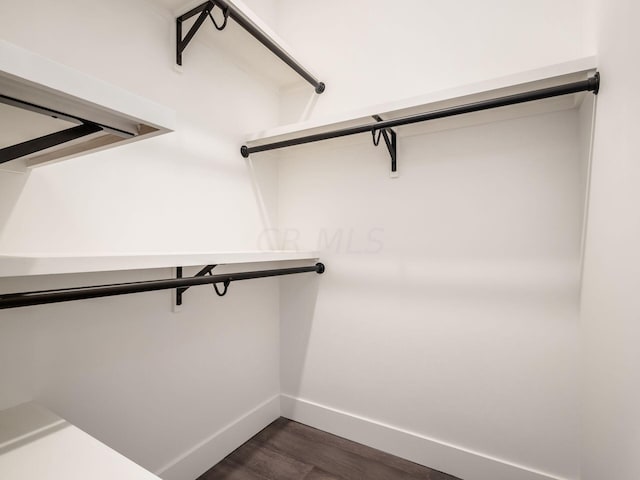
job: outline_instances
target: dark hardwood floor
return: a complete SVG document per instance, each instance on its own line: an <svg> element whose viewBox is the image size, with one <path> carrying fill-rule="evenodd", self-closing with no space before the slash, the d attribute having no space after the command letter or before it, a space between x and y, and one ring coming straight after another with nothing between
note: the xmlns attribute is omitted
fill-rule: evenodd
<svg viewBox="0 0 640 480"><path fill-rule="evenodd" d="M284 418L279 418L203 475L197 480L461 480L454 477L377 450L298 423Z"/></svg>

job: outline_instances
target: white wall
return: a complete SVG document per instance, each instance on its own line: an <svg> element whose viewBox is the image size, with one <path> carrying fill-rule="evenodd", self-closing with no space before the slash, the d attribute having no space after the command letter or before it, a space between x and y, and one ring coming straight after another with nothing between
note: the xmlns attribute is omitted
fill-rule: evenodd
<svg viewBox="0 0 640 480"><path fill-rule="evenodd" d="M300 281L286 281L282 305L282 393L362 416L502 460L568 478L577 478L578 432L577 336L580 242L582 206L577 112L570 111L421 136L400 138L400 179L389 180L385 155L371 146L367 137L361 144L317 147L283 157L280 173L280 216L285 234L301 248L318 248L328 268L320 284L315 310L311 312ZM304 298L297 308L287 306L298 297Z"/></svg>
<svg viewBox="0 0 640 480"><path fill-rule="evenodd" d="M315 306L308 306L315 287L285 279L282 295L282 390L290 396L522 467L514 476L494 476L479 470L464 476L464 463L453 460L435 465L466 478L549 478L526 473L532 469L559 478L578 479L578 325L580 247L585 185L579 114L574 110L399 139L399 179L389 180L387 152L372 147L370 137L302 146L282 153L279 182L279 219L287 245L319 249L329 268L320 285ZM308 95L289 90L283 98L283 121L373 104L590 54L580 2L364 2L314 2L279 0L279 32L314 65L329 88L316 102L304 103Z"/></svg>
<svg viewBox="0 0 640 480"><path fill-rule="evenodd" d="M640 462L637 452L640 439L640 383L638 339L640 335L640 300L636 290L640 264L638 249L640 237L640 224L638 215L640 171L640 144L638 140L640 103L636 83L640 70L637 59L640 40L637 23L640 13L640 6L634 1L621 0L616 2L598 1L596 13L599 62L603 78L602 87L598 98L590 204L582 297L582 345L584 412L583 424L582 479L587 480L610 478L620 480L634 480L640 477Z"/></svg>
<svg viewBox="0 0 640 480"><path fill-rule="evenodd" d="M243 49L242 42L228 45L225 34L218 34L219 43L205 44L199 36L187 49L182 74L174 70L174 16L165 5L138 0L45 2L16 0L2 2L0 25L3 39L177 110L179 128L172 134L34 170L29 177L0 174L0 253L96 253L235 250L256 249L260 234L268 223L256 195L253 174L238 153L243 133L277 122L278 86L233 57L233 47ZM188 291L182 313L172 314L170 291L21 309L0 312L0 408L35 399L152 471L158 471L233 421L279 393L278 281L267 279L232 286L229 296L219 300L208 287ZM161 270L0 281L1 292L170 277L174 272ZM258 175L266 195L273 195L275 175L270 180ZM275 12L272 2L255 2L261 10ZM212 454L207 468L218 459Z"/></svg>
<svg viewBox="0 0 640 480"><path fill-rule="evenodd" d="M279 0L278 31L314 69L327 86L326 92L316 98L304 87L288 89L284 98L281 120L286 123L296 121L304 111L309 117L317 117L365 105L376 104L561 62L594 53L583 0L563 0L521 1L497 0L452 2L447 0L402 0L391 3L380 0L328 0L321 3L311 0Z"/></svg>
<svg viewBox="0 0 640 480"><path fill-rule="evenodd" d="M171 314L171 293L166 291L1 311L0 316L0 401L3 408L33 399L58 413L108 445L152 471L160 471L182 455L279 392L278 351L278 287L276 281L234 283L225 299L217 298L210 287L188 290L181 314ZM169 278L174 274L169 268L160 270L20 279L0 281L0 290L5 292ZM217 461L215 448L208 463L190 476L169 478L194 478Z"/></svg>
<svg viewBox="0 0 640 480"><path fill-rule="evenodd" d="M631 59L637 42L631 22L639 13L631 1L601 2L599 15L578 0L533 2L359 1L248 1L313 66L329 89L316 97L306 84L282 89L233 54L234 42L192 43L182 75L173 70L173 2L130 1L48 2L4 1L0 23L2 38L178 110L180 128L172 135L39 169L26 178L0 174L0 252L83 252L255 249L261 232L280 215L288 246L320 248L329 268L320 284L312 279L284 279L280 300L275 280L238 284L223 301L203 289L190 290L183 313L170 314L170 296L164 292L0 312L0 409L34 398L151 470L159 470L261 402L283 392L529 469L568 479L578 478L577 330L581 215L584 189L580 123L577 112L565 112L400 139L400 179L389 180L387 155L365 139L299 148L284 155L275 178L268 154L256 162L258 179L236 155L243 133L304 117L319 116L562 61L593 52L592 25L598 24L603 89L600 98L582 306L585 405L582 479L636 479L639 473L633 446L637 443L636 304L631 288L638 269L633 241L638 235L634 212L637 146L630 139L637 122L631 84L638 69ZM2 291L166 277L169 270L0 281ZM271 207L280 181L279 212Z"/></svg>
<svg viewBox="0 0 640 480"><path fill-rule="evenodd" d="M0 248L1 252L47 251L53 252L226 250L254 249L263 225L260 206L256 202L253 183L247 166L238 153L245 132L261 128L276 121L278 109L277 87L243 64L236 64L225 37L204 45L198 36L185 53L183 74L175 72L174 15L169 11L142 0L133 1L99 2L78 9L77 2L71 0L34 6L42 2L4 2L1 22L3 38L18 45L75 68L174 109L178 112L178 132L142 143L68 161L34 171L18 199L6 199L15 205L3 224Z"/></svg>

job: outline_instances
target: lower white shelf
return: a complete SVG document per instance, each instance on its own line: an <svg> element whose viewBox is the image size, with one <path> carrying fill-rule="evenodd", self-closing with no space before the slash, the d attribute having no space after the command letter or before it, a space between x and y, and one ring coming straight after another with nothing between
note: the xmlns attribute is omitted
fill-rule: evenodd
<svg viewBox="0 0 640 480"><path fill-rule="evenodd" d="M113 271L196 266L232 264L308 260L314 260L318 258L318 252L280 251L247 251L243 252L208 252L108 255L86 256L51 255L0 255L0 277L7 277Z"/></svg>
<svg viewBox="0 0 640 480"><path fill-rule="evenodd" d="M26 403L0 412L0 477L4 480L24 480L28 479L49 480L114 480L159 480L159 478L53 413L34 403Z"/></svg>

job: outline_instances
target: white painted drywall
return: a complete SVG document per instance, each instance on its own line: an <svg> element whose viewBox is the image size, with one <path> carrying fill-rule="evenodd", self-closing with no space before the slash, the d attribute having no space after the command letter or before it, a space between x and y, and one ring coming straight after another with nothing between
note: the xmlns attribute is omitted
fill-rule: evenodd
<svg viewBox="0 0 640 480"><path fill-rule="evenodd" d="M174 15L164 5L144 0L27 2L8 0L1 5L0 30L6 40L176 110L179 121L175 132L166 136L33 170L29 176L0 174L0 254L97 254L257 250L261 232L275 219L275 212L259 201L252 172L240 156L241 133L277 123L278 85L233 57L233 48L243 49L242 42L227 45L228 38L219 33L219 43L205 44L198 36L187 50L182 74L174 70ZM228 296L220 300L209 287L187 291L182 313L172 314L170 291L29 308L0 312L0 409L34 399L148 469L158 471L252 409L279 393L278 280L268 279L233 285ZM0 292L172 277L171 269L0 280ZM273 202L276 174L262 164L258 174L265 203ZM275 12L272 2L254 1L262 10Z"/></svg>
<svg viewBox="0 0 640 480"><path fill-rule="evenodd" d="M7 2L3 5L2 30L5 39L174 109L178 115L179 128L175 133L140 144L60 163L45 170L35 170L19 197L5 199L15 206L1 221L0 251L5 252L116 252L243 250L253 250L264 224L249 169L238 155L243 131L260 128L276 121L278 108L276 86L235 61L229 46L216 48L216 43L204 43L197 37L185 53L183 72L174 70L175 46L173 14L143 0L100 2L79 8L75 1L63 1L34 8L24 2ZM27 18L29 29L16 19Z"/></svg>
<svg viewBox="0 0 640 480"><path fill-rule="evenodd" d="M578 479L579 460L578 333L580 249L585 187L584 123L577 109L399 139L399 179L389 179L387 151L372 147L370 136L302 146L283 152L279 172L279 212L283 246L318 249L329 267L319 287L299 281L282 281L282 393L462 448L558 478ZM302 52L327 80L327 92L313 103L291 91L283 97L282 122L355 108L590 54L580 2L359 2L316 2L280 0L279 33ZM479 470L474 478L490 478Z"/></svg>
<svg viewBox="0 0 640 480"><path fill-rule="evenodd" d="M631 0L621 0L616 2L598 1L594 16L597 26L597 42L603 81L598 99L587 238L586 245L581 318L584 410L583 423L582 480L599 480L605 478L620 480L634 480L640 477L640 458L637 453L640 437L640 380L638 340L640 336L640 297L636 291L640 269L638 246L640 239L640 224L638 210L640 199L640 143L638 139L640 103L636 85L640 69L638 59L640 4Z"/></svg>
<svg viewBox="0 0 640 480"><path fill-rule="evenodd" d="M400 137L400 179L389 179L384 151L374 150L366 136L361 144L316 147L284 156L280 170L280 215L283 231L290 244L316 248L329 267L320 284L315 310L304 280L282 282L282 392L424 435L432 438L564 478L577 478L578 416L577 342L579 264L582 206L577 112L574 110L421 136Z"/></svg>
<svg viewBox="0 0 640 480"><path fill-rule="evenodd" d="M382 0L328 0L321 3L311 0L278 0L278 33L300 53L301 58L314 67L327 86L326 92L317 98L301 87L287 90L284 96L281 124L291 123L303 118L312 118L409 97L571 60L594 53L583 0L550 0L532 1L488 0L484 1L404 0L390 3Z"/></svg>
<svg viewBox="0 0 640 480"><path fill-rule="evenodd" d="M214 301L206 290L193 290L181 315L169 314L169 297L161 293L0 312L0 404L4 407L34 398L141 464L156 471L278 391L278 342L282 341L282 390L288 393L561 477L577 479L577 344L578 267L584 170L579 115L567 112L401 139L399 180L388 180L386 152L372 148L366 140L298 149L286 155L277 172L266 155L256 162L258 187L236 153L244 132L262 129L280 123L391 100L592 54L589 24L600 23L603 52L634 46L617 27L634 16L620 7L607 7L602 18L582 12L582 2L430 2L334 1L279 0L277 31L321 74L329 89L318 98L304 85L277 93L268 76L233 58L230 45L193 43L181 75L173 71L173 14L151 1L90 2L81 9L71 0L39 5L11 0L3 3L0 25L3 38L178 110L180 128L170 136L37 170L30 176L0 176L1 252L112 252L256 248L256 237L276 220L277 181L281 181L279 203L286 246L321 247L329 268L320 286L314 278L286 279L279 306L275 281L237 285L237 295ZM606 126L596 157L600 170L588 252L584 303L588 390L584 478L604 478L612 461L624 462L620 478L637 477L627 449L635 439L634 422L610 422L606 412L634 419L635 385L609 373L628 374L634 335L632 293L618 301L620 281L631 288L632 244L613 235L632 224L610 213L634 204L628 151L615 135L620 112L627 112L630 130L634 109L624 110L630 94L608 92L599 118ZM165 277L170 271L66 276L65 282L77 284ZM60 278L1 280L1 291L59 286ZM603 58L623 86L633 78L623 52ZM273 10L272 2L254 1L262 16ZM606 265L611 251L620 253L615 266ZM278 308L283 307L282 334L278 339ZM620 328L611 330L608 318L615 313ZM610 158L620 159L615 171L607 164Z"/></svg>

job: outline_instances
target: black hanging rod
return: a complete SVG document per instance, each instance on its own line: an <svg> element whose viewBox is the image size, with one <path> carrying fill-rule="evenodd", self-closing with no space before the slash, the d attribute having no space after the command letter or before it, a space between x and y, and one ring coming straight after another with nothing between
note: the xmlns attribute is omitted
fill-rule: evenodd
<svg viewBox="0 0 640 480"><path fill-rule="evenodd" d="M241 147L241 155L246 158L251 154L271 150L368 132L374 132L395 127L438 119L496 108L586 91L590 91L597 95L599 89L600 77L597 71L593 76L585 80L522 93L445 108L395 119L380 121L359 126L343 128L332 131L310 135L251 147L245 145Z"/></svg>
<svg viewBox="0 0 640 480"><path fill-rule="evenodd" d="M119 295L171 289L178 289L200 285L221 283L227 286L230 282L252 279L312 272L320 274L326 270L323 263L317 263L312 266L298 267L214 275L135 282L93 286L6 294L0 295L0 309L4 309L85 299Z"/></svg>
<svg viewBox="0 0 640 480"><path fill-rule="evenodd" d="M178 65L182 65L182 54L199 29L209 16L217 30L223 30L226 26L228 17L232 19L296 72L309 83L314 86L316 93L321 94L325 89L325 84L317 79L267 35L247 16L233 5L224 0L209 0L176 18L176 61ZM182 33L182 23L196 15L199 15L195 22L183 38ZM214 19L212 12L216 6L222 11L223 21L220 25Z"/></svg>

